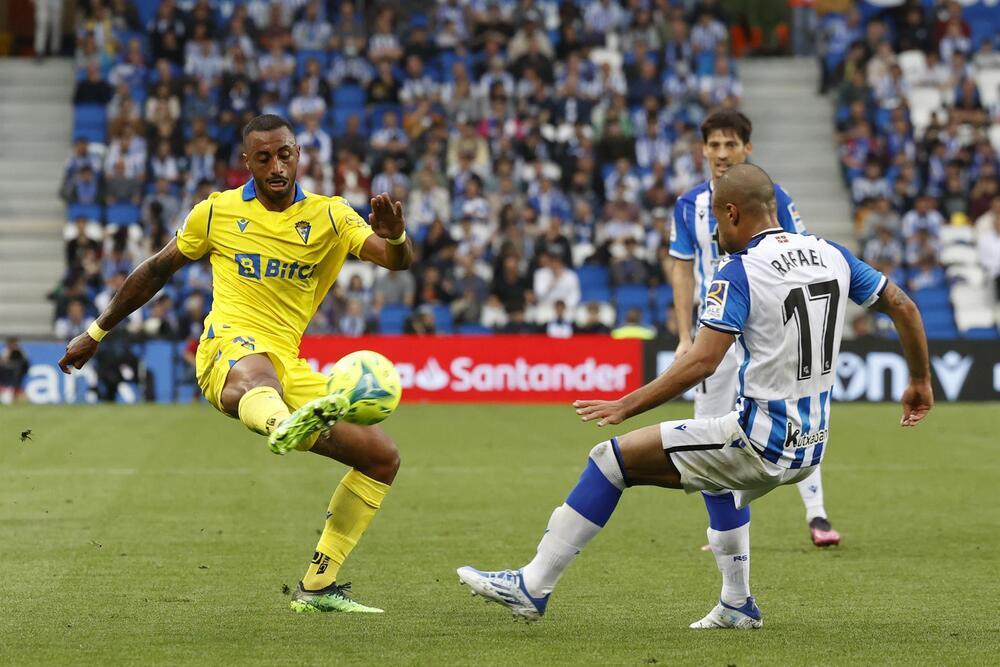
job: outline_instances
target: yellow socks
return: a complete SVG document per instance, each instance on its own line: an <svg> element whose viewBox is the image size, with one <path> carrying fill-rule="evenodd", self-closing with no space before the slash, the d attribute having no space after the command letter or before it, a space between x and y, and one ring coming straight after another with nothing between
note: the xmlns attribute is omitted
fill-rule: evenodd
<svg viewBox="0 0 1000 667"><path fill-rule="evenodd" d="M290 413L281 396L275 388L268 386L260 386L247 391L240 400L238 407L239 418L250 430L263 435L269 435L279 423L290 415Z"/></svg>
<svg viewBox="0 0 1000 667"><path fill-rule="evenodd" d="M318 544L312 561L303 580L303 587L307 590L320 590L334 582L341 566L368 526L391 486L372 479L352 468L343 478L334 493L328 508L326 525Z"/></svg>

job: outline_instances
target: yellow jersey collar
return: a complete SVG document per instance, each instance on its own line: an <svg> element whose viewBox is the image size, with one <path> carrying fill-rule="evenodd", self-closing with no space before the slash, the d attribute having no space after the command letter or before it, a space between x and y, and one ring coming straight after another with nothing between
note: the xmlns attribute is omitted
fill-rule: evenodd
<svg viewBox="0 0 1000 667"><path fill-rule="evenodd" d="M256 198L255 184L252 177L242 188L242 197L243 201L250 201ZM298 183L295 183L295 196L293 200L293 204L305 199L306 195Z"/></svg>

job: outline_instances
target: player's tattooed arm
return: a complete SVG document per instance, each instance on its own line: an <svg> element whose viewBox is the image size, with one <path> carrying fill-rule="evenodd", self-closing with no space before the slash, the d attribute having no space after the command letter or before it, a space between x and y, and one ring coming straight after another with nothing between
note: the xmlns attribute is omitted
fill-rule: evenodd
<svg viewBox="0 0 1000 667"><path fill-rule="evenodd" d="M140 264L127 278L104 311L95 322L103 331L109 331L126 317L149 301L167 282L176 271L192 261L179 250L175 239L171 239L163 249ZM79 370L96 352L98 343L85 331L68 343L65 355L59 362L60 369L68 373L70 364Z"/></svg>
<svg viewBox="0 0 1000 667"><path fill-rule="evenodd" d="M909 370L910 382L902 397L903 411L901 426L913 426L926 416L933 404L933 395L930 378L929 357L925 332L919 311L914 303L897 285L889 281L881 296L871 307L890 316L893 322L898 335Z"/></svg>

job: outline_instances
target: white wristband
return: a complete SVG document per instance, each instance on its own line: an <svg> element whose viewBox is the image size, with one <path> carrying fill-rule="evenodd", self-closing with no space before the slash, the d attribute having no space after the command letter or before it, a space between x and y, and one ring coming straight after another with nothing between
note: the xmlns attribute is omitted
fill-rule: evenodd
<svg viewBox="0 0 1000 667"><path fill-rule="evenodd" d="M405 243L407 237L405 229L404 229L401 235L395 239L385 239L388 244L393 245L400 245Z"/></svg>

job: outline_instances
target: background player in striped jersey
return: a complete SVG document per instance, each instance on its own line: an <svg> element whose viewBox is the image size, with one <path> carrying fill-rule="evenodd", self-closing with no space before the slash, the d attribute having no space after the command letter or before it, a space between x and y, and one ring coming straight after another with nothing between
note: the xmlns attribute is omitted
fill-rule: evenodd
<svg viewBox="0 0 1000 667"><path fill-rule="evenodd" d="M511 609L515 615L535 621L544 614L550 595L563 571L608 521L626 487L644 485L715 492L708 504L715 555L724 581L718 605L690 628L760 628L763 617L749 589L749 503L780 485L795 483L809 476L821 461L829 437L831 393L844 322L845 299L886 312L894 322L909 368L910 382L902 396L902 426L913 426L924 418L933 404L926 340L919 312L910 299L884 276L840 246L812 236L788 233L777 223L773 185L766 173L754 165L735 165L718 179L712 208L720 220L720 244L735 254L725 260L711 283L698 334L690 350L654 381L617 400L583 400L574 404L584 421L596 420L599 426L617 424L669 401L713 374L735 341L741 351L738 408L721 417L672 421L644 427L596 445L574 489L553 513L533 559L518 571L483 572L467 566L458 569L459 578L476 592Z"/></svg>
<svg viewBox="0 0 1000 667"><path fill-rule="evenodd" d="M692 344L692 313L696 303L700 315L705 306L708 286L721 257L726 253L720 249L716 219L712 213L712 195L715 182L733 165L744 163L752 151L751 135L752 123L744 114L732 109L719 109L709 114L702 123L703 151L711 171L711 178L683 194L676 203L669 251L673 261L671 272L680 340L676 352L677 358L685 354ZM736 351L733 347L727 353L716 372L695 388L694 413L695 418L719 417L731 411L736 401L738 368ZM825 508L821 473L818 465L813 475L796 485L804 503L812 540L818 547L840 544L840 534L831 527ZM788 232L807 233L790 196L780 185L774 184L777 221Z"/></svg>

